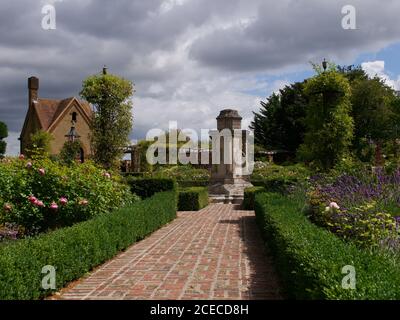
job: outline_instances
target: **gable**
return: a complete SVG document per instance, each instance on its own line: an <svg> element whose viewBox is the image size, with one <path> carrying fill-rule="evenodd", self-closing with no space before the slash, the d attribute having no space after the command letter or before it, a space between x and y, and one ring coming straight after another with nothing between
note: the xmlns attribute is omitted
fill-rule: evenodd
<svg viewBox="0 0 400 320"><path fill-rule="evenodd" d="M89 128L90 124L90 115L87 114L87 110L82 105L76 98L72 98L67 105L61 105L54 116L53 121L49 127L47 131L52 133L61 122L67 121L69 126L71 121L72 112L76 112L78 116L78 121L84 121Z"/></svg>

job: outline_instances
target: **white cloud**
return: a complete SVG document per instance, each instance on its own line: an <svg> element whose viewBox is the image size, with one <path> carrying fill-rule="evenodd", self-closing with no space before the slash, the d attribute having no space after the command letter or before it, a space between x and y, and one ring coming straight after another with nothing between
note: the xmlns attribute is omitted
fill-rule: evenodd
<svg viewBox="0 0 400 320"><path fill-rule="evenodd" d="M371 61L362 63L361 66L364 71L369 75L367 76L373 77L377 76L378 77L385 81L385 83L391 87L395 90L400 90L400 76L397 77L397 79L393 79L389 76L385 70L385 61L379 60L375 60L377 61Z"/></svg>

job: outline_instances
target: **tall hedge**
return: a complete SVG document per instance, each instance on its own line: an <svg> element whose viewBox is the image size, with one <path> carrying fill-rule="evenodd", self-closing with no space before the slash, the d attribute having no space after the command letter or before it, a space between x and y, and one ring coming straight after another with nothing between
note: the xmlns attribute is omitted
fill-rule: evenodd
<svg viewBox="0 0 400 320"><path fill-rule="evenodd" d="M278 194L264 193L256 195L255 209L258 223L268 243L274 254L277 268L280 274L288 296L297 299L400 299L400 262L396 259L378 252L365 251L352 244L344 242L330 232L311 223L303 213L304 199L297 199ZM342 273L342 268L348 265L354 266L356 273L356 290L342 288L342 279L346 275Z"/></svg>
<svg viewBox="0 0 400 320"><path fill-rule="evenodd" d="M207 206L209 202L208 201L208 188L204 187L190 187L192 188L187 188L179 190L178 199L178 210L183 211L197 211Z"/></svg>
<svg viewBox="0 0 400 320"><path fill-rule="evenodd" d="M157 193L152 197L109 214L104 214L96 217L91 220L33 238L20 240L11 244L0 246L0 299L37 299L50 294L52 290L45 290L40 287L44 275L40 272L44 266L49 265L56 267L56 284L58 290L69 282L82 276L96 266L115 256L118 252L126 248L176 217L175 191Z"/></svg>

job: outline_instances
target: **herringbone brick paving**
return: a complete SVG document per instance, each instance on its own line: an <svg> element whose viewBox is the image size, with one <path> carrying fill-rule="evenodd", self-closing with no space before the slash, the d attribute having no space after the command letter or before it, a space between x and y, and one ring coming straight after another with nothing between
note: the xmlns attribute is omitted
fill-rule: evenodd
<svg viewBox="0 0 400 320"><path fill-rule="evenodd" d="M86 277L77 281L60 292L56 298L63 299L231 299L281 299L278 280L270 258L266 252L256 224L253 211L236 210L233 205L221 204L213 204L198 212L178 212L178 216L174 221L160 229L96 269Z"/></svg>

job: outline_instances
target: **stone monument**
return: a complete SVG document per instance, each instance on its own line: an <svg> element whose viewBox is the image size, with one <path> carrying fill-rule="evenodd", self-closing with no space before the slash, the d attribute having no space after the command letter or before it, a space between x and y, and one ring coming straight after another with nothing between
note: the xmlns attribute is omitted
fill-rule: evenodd
<svg viewBox="0 0 400 320"><path fill-rule="evenodd" d="M249 130L241 130L241 121L242 119L236 110L226 109L221 111L217 118L217 130L210 130L210 136L212 143L212 157L211 176L209 190L209 194L211 202L216 203L226 203L239 204L243 201L244 191L246 187L252 186L249 180L248 167L248 161L253 161L249 152L248 137Z"/></svg>

